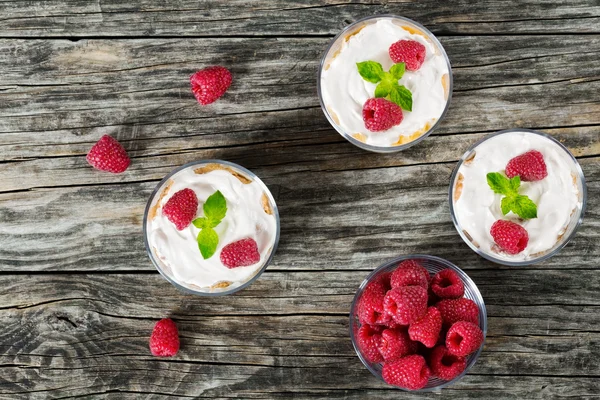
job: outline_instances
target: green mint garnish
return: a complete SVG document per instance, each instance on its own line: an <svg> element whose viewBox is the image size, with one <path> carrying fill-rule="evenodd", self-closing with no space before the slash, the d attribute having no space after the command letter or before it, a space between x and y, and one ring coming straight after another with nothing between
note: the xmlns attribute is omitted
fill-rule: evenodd
<svg viewBox="0 0 600 400"><path fill-rule="evenodd" d="M528 219L537 218L537 206L528 196L517 193L521 183L520 177L516 176L510 179L500 173L487 173L487 181L489 186L495 193L504 195L501 201L501 209L503 214L505 215L512 211L515 214L524 219Z"/></svg>
<svg viewBox="0 0 600 400"><path fill-rule="evenodd" d="M358 71L362 78L371 83L378 83L374 94L376 98L386 98L395 103L403 109L408 111L412 111L412 93L404 86L398 84L398 80L401 79L405 71L405 63L399 63L395 64L390 68L389 72L385 72L381 64L373 61L364 61L357 64Z"/></svg>
<svg viewBox="0 0 600 400"><path fill-rule="evenodd" d="M222 220L225 216L227 210L226 199L220 191L217 191L209 197L203 205L204 217L197 218L191 222L198 228L201 229L197 237L199 249L204 259L208 259L215 253L219 240L218 235L214 229Z"/></svg>

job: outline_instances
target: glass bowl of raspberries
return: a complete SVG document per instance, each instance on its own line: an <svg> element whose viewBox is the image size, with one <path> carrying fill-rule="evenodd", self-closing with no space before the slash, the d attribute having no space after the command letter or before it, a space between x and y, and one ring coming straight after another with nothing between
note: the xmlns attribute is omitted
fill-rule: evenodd
<svg viewBox="0 0 600 400"><path fill-rule="evenodd" d="M403 390L424 392L438 390L459 381L475 363L482 350L487 330L487 315L484 301L477 287L467 274L449 261L429 255L409 255L396 258L378 267L361 284L352 303L350 318L350 335L357 355L369 371L387 383Z"/></svg>

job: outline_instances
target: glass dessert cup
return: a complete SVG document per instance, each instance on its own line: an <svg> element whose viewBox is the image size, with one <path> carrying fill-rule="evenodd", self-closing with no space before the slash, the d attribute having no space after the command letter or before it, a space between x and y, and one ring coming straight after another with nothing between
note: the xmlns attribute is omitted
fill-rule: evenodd
<svg viewBox="0 0 600 400"><path fill-rule="evenodd" d="M473 300L477 305L479 309L479 326L483 333L484 339L479 349L475 352L467 356L467 364L465 369L460 375L449 381L445 381L435 377L431 377L424 388L417 390L410 390L400 387L389 385L404 391L415 392L434 392L451 385L462 379L473 366L477 360L485 344L485 338L487 331L487 314L484 301L477 287L467 274L453 264L446 260L433 256L416 254L398 257L381 265L368 275L358 288L351 306L350 319L350 334L353 346L359 358L366 368L375 376L383 381L382 374L382 364L369 362L363 355L359 347L357 340L357 334L360 324L357 314L358 304L362 294L368 284L376 279L383 274L391 272L395 270L400 262L407 260L415 260L428 270L431 275L445 269L450 269L456 272L461 279L464 285L464 297Z"/></svg>
<svg viewBox="0 0 600 400"><path fill-rule="evenodd" d="M585 210L587 197L587 190L582 169L576 159L565 146L551 136L541 132L525 129L508 129L487 136L472 145L462 157L455 168L450 180L449 197L450 211L454 225L464 242L474 251L481 256L491 261L508 266L520 266L529 265L541 262L557 254L575 235L582 222ZM517 259L500 251L496 252L485 250L461 224L456 205L463 192L464 177L461 172L461 166L467 166L475 159L478 146L503 134L521 133L537 135L550 141L558 152L565 155L565 160L569 160L569 166L573 184L577 192L577 206L572 209L568 224L557 234L556 241L552 247L532 254L525 259ZM532 239L530 236L530 245Z"/></svg>
<svg viewBox="0 0 600 400"><path fill-rule="evenodd" d="M442 45L432 33L420 24L407 18L391 15L376 15L359 20L343 29L330 43L321 60L317 78L318 95L321 107L327 119L340 135L353 144L365 150L382 153L388 153L400 151L412 146L422 141L436 129L447 113L452 96L453 82L452 70L449 59ZM447 72L440 79L445 99L445 104L442 112L433 119L427 119L416 129L401 135L389 145L379 145L367 143L367 134L348 130L341 126L339 116L333 111L324 94L323 75L330 67L335 58L344 50L344 45L355 35L365 28L383 20L388 20L412 35L417 35L425 40L433 49L435 56L443 57L443 65L447 68Z"/></svg>
<svg viewBox="0 0 600 400"><path fill-rule="evenodd" d="M252 172L236 164L220 160L203 160L186 164L173 170L159 182L149 198L144 214L143 227L145 246L149 257L160 274L175 287L184 292L204 296L216 296L229 295L245 288L257 280L271 262L278 244L280 231L280 221L277 207L274 198L265 184ZM274 227L272 245L267 249L264 257L261 256L262 264L248 277L241 281L221 281L209 286L199 286L176 278L172 267L159 256L157 249L153 247L151 237L151 224L154 219L164 217L159 215L162 211L161 207L165 197L171 194L169 191L182 173L191 171L200 176L216 170L225 171L244 184L256 184L262 191L259 208L274 218ZM202 201L199 202L198 212L202 213ZM218 251L212 257L219 257ZM202 257L199 250L198 257Z"/></svg>

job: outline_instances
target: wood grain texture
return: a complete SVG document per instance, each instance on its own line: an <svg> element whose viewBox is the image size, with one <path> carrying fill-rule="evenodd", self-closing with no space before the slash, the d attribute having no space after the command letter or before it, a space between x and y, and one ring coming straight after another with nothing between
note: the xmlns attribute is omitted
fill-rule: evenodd
<svg viewBox="0 0 600 400"><path fill-rule="evenodd" d="M355 290L367 272L267 272L252 286L236 295L223 298L203 298L179 293L157 274L141 275L24 275L0 278L0 284L6 289L0 297L0 317L4 326L0 339L4 386L0 386L0 393L35 392L41 397L58 393L83 395L123 388L139 392L210 398L296 395L300 397L326 393L343 389L350 397L376 390L383 399L395 394L369 374L354 354L348 335L348 311ZM595 271L550 271L525 268L512 270L511 274L493 270L471 271L487 303L490 327L485 350L469 376L443 394L463 398L478 398L482 393L469 394L474 387L496 389L498 396L513 395L523 398L550 398L526 395L526 388L537 387L547 396L557 397L566 386L583 398L593 395L593 382L600 374L598 362L600 334L595 328L599 321L600 302L596 294L600 288ZM177 321L182 339L182 353L174 359L162 360L150 357L147 347L147 337L157 316L171 316ZM513 388L504 381L508 377L525 381ZM565 378L582 384L572 389ZM593 282L581 290L582 282ZM495 383L487 382L491 374Z"/></svg>
<svg viewBox="0 0 600 400"><path fill-rule="evenodd" d="M600 392L600 281L598 277L600 244L600 5L597 0L453 1L233 1L0 0L0 287L0 399L91 398L330 399L597 399ZM489 317L486 347L475 367L461 382L436 394L413 395L393 390L369 374L355 355L348 334L348 311L358 285L373 268L396 255L422 252L444 257L467 271L483 293ZM522 268L506 268L481 259L463 243L452 225L447 202L448 180L456 162L468 147L488 133L512 127L536 128L555 136L579 158L589 186L586 219L574 240L558 255L541 264ZM141 225L145 203L158 181L178 165L205 158L223 158L246 166L263 178L275 196L281 215L281 240L274 262L253 286L226 298L201 298L180 293L156 273L144 250ZM334 34L357 19L382 12L403 15L421 22L438 35L451 59L454 75L454 95L448 115L434 135L407 151L389 155L368 153L349 144L327 124L319 105L315 79L320 57ZM232 70L235 82L225 96L209 107L199 107L190 92L188 78L197 68L220 63ZM111 134L124 144L134 162L125 174L113 175L91 170L84 156L102 134ZM183 349L175 359L156 359L148 353L148 336L156 319L169 316L178 321Z"/></svg>
<svg viewBox="0 0 600 400"><path fill-rule="evenodd" d="M308 1L268 0L245 1L241 0L224 1L212 0L206 1L178 0L166 1L138 0L123 2L116 0L100 0L92 2L63 0L50 2L38 0L23 2L16 0L0 2L0 36L24 37L61 36L79 37L84 36L216 36L333 35L346 25L369 15L390 13L411 18L422 23L438 34L485 33L489 34L555 32L600 32L600 6L595 0L571 0L566 2L526 0L517 2L502 0L475 2L466 0L443 2L433 0L411 1L406 0L377 2L365 1L312 0Z"/></svg>
<svg viewBox="0 0 600 400"><path fill-rule="evenodd" d="M436 255L450 259L465 269L488 268L493 265L479 257L462 242L451 222L448 205L448 185L454 163L435 164L339 171L315 171L295 163L296 172L284 172L287 165L275 165L256 168L275 196L281 214L281 241L271 268L282 269L372 269L385 260L400 254L423 253ZM0 242L7 244L0 247L0 271L76 270L153 270L152 266L145 252L142 233L142 220L145 204L157 182L144 182L50 188L0 194L2 205L0 209ZM581 159L588 182L588 206L585 221L576 237L561 253L542 264L545 268L597 268L596 260L600 255L600 202L600 157ZM344 162L346 155L338 152L338 163ZM177 156L170 156L171 160L178 163Z"/></svg>

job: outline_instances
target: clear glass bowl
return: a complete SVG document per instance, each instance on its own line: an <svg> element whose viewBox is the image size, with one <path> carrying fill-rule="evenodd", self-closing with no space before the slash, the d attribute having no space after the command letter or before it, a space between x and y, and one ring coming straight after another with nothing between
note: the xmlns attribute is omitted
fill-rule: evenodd
<svg viewBox="0 0 600 400"><path fill-rule="evenodd" d="M317 86L319 101L322 109L326 117L330 123L338 132L342 136L351 143L363 149L374 152L385 153L398 152L414 145L422 141L436 129L444 118L448 110L451 101L453 88L453 78L452 71L449 59L443 47L436 37L426 28L420 24L407 18L393 15L384 14L371 16L361 19L346 27L336 36L332 39L321 60L317 78ZM448 69L448 93L445 107L442 113L431 127L417 138L407 143L393 146L378 146L365 143L352 136L353 132L347 132L342 129L334 119L324 103L321 84L322 74L325 67L333 60L340 50L343 43L349 35L356 33L366 26L374 23L382 19L390 19L400 26L404 26L426 37L433 45L436 49L445 59Z"/></svg>
<svg viewBox="0 0 600 400"><path fill-rule="evenodd" d="M400 262L407 260L416 260L432 274L434 274L445 269L452 269L460 276L463 282L465 291L464 297L473 300L479 308L479 325L484 335L484 341L477 352L472 354L467 357L467 365L464 371L457 377L449 381L445 381L438 378L430 378L428 383L423 389L412 391L399 387L397 389L413 392L430 392L439 390L455 383L463 377L475 363L479 356L484 346L487 329L487 313L484 301L477 287L467 274L449 261L433 256L417 254L398 257L383 264L378 267L371 273L367 277L361 284L357 291L351 306L350 319L350 334L353 346L358 356L367 369L378 378L382 380L382 364L368 362L361 352L357 342L357 334L358 330L361 326L357 315L357 306L365 287L372 281L382 274L391 272L395 270Z"/></svg>
<svg viewBox="0 0 600 400"><path fill-rule="evenodd" d="M465 243L474 251L479 255L493 262L509 266L522 266L529 265L541 262L557 254L575 235L582 222L585 211L587 198L587 189L583 172L577 160L564 145L551 136L541 132L527 129L510 129L497 132L486 136L482 139L473 144L461 158L454 170L450 180L449 197L450 212L454 226ZM539 135L552 141L561 149L565 152L572 161L572 172L576 178L581 206L577 212L573 213L570 222L562 236L553 247L534 257L524 260L513 260L499 257L493 253L489 253L483 250L477 245L473 241L465 232L457 218L454 206L454 194L460 168L464 162L470 159L474 156L476 148L482 143L496 136L514 132L524 132Z"/></svg>
<svg viewBox="0 0 600 400"><path fill-rule="evenodd" d="M276 251L279 240L280 230L280 220L277 206L273 197L267 186L254 174L245 168L231 162L220 160L203 160L186 164L177 168L172 171L160 181L150 196L144 213L143 224L143 229L145 246L149 257L156 268L164 278L181 291L188 293L204 296L218 296L229 295L245 288L257 280L271 262ZM236 286L232 285L225 288L215 288L208 290L176 280L172 272L169 267L156 257L149 244L148 229L149 222L148 217L150 210L160 198L160 195L167 184L178 172L190 168L194 168L207 164L219 164L233 170L243 176L259 184L268 198L269 204L276 222L276 226L275 239L272 247L270 253L263 264L250 279Z"/></svg>

